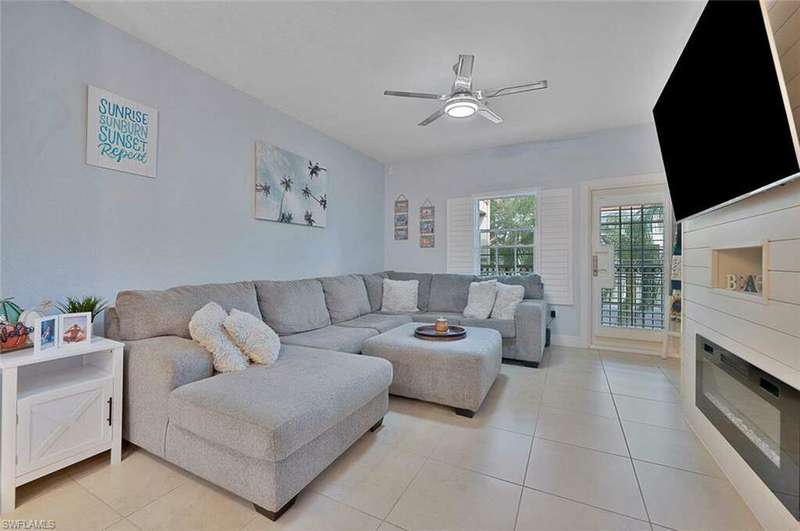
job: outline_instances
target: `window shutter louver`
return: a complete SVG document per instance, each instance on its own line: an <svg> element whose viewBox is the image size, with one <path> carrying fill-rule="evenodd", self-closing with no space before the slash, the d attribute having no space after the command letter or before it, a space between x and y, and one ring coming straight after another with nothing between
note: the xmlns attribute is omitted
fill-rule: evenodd
<svg viewBox="0 0 800 531"><path fill-rule="evenodd" d="M447 230L446 239L446 265L448 273L458 273L473 274L477 273L476 210L476 204L474 198L456 198L447 200L446 225Z"/></svg>

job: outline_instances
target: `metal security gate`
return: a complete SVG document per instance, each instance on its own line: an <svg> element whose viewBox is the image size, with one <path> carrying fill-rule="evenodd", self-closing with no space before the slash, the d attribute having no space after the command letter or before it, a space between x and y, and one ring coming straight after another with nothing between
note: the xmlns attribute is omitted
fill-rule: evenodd
<svg viewBox="0 0 800 531"><path fill-rule="evenodd" d="M664 326L664 204L624 205L600 208L600 238L602 243L613 247L613 286L601 289L600 325L606 327L619 327L652 330L662 330Z"/></svg>

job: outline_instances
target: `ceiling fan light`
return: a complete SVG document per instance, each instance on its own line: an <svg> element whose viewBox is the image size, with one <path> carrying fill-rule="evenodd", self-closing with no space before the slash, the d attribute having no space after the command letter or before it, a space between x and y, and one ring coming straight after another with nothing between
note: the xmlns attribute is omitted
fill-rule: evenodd
<svg viewBox="0 0 800 531"><path fill-rule="evenodd" d="M478 106L475 102L468 99L455 99L457 100L447 102L445 106L445 111L448 116L455 118L466 118L472 116L477 112Z"/></svg>

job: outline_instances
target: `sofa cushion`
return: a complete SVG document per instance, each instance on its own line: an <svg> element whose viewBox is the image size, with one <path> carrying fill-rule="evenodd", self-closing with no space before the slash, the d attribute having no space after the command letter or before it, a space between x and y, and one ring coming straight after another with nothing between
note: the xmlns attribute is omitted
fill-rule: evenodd
<svg viewBox="0 0 800 531"><path fill-rule="evenodd" d="M503 338L514 338L516 335L516 326L514 320L496 319L476 319L462 318L460 324L461 326L470 327L487 328L497 330Z"/></svg>
<svg viewBox="0 0 800 531"><path fill-rule="evenodd" d="M439 318L447 318L449 325L459 325L464 318L463 314L451 312L429 312L425 313L412 314L411 316L414 322L429 323L433 323Z"/></svg>
<svg viewBox="0 0 800 531"><path fill-rule="evenodd" d="M411 315L402 314L370 313L349 321L337 323L337 326L373 329L380 333L382 333L402 325L412 322Z"/></svg>
<svg viewBox="0 0 800 531"><path fill-rule="evenodd" d="M361 352L361 346L364 340L379 333L371 328L361 328L345 327L337 325L334 325L319 329L282 337L281 340L283 344L297 345L315 348L345 352L357 354Z"/></svg>
<svg viewBox="0 0 800 531"><path fill-rule="evenodd" d="M482 277L481 280L489 280L494 279L502 283L512 285L520 285L525 288L524 299L544 299L544 289L541 277L537 274L528 274L526 275L504 275L498 276Z"/></svg>
<svg viewBox="0 0 800 531"><path fill-rule="evenodd" d="M269 367L255 365L244 371L222 374L182 386L171 393L168 402L169 422L198 436L247 456L275 462L282 460L316 438L388 389L392 379L392 367L387 361L369 357L284 345L277 361Z"/></svg>
<svg viewBox="0 0 800 531"><path fill-rule="evenodd" d="M178 336L190 339L189 323L194 313L210 302L217 302L226 312L234 308L261 318L253 282L237 282L233 283L179 286L165 290L131 290L119 292L115 304L118 321L118 332L120 340L135 340L161 336Z"/></svg>
<svg viewBox="0 0 800 531"><path fill-rule="evenodd" d="M467 304L469 287L470 283L476 281L477 277L473 275L453 274L433 274L431 284L428 311L440 311L462 313Z"/></svg>
<svg viewBox="0 0 800 531"><path fill-rule="evenodd" d="M383 295L383 280L386 276L385 273L376 273L374 274L367 274L361 275L366 288L370 304L370 308L372 312L379 311L381 308Z"/></svg>
<svg viewBox="0 0 800 531"><path fill-rule="evenodd" d="M432 274L428 273L408 273L389 271L387 274L388 279L405 281L406 280L418 280L418 307L420 311L428 311Z"/></svg>
<svg viewBox="0 0 800 531"><path fill-rule="evenodd" d="M371 308L366 288L363 279L357 275L345 275L343 276L320 278L330 318L333 323L350 320L370 312Z"/></svg>
<svg viewBox="0 0 800 531"><path fill-rule="evenodd" d="M327 308L321 282L317 278L291 281L255 281L255 287L259 306L265 322L280 335L289 335L325 327L331 324L330 315Z"/></svg>

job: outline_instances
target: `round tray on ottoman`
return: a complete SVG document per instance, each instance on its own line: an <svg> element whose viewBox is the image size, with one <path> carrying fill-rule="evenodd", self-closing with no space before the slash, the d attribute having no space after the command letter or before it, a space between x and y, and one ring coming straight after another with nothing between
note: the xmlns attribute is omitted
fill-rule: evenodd
<svg viewBox="0 0 800 531"><path fill-rule="evenodd" d="M420 339L432 341L453 341L463 339L466 337L466 331L463 327L457 326L450 326L446 332L437 332L433 324L416 327L414 335Z"/></svg>

